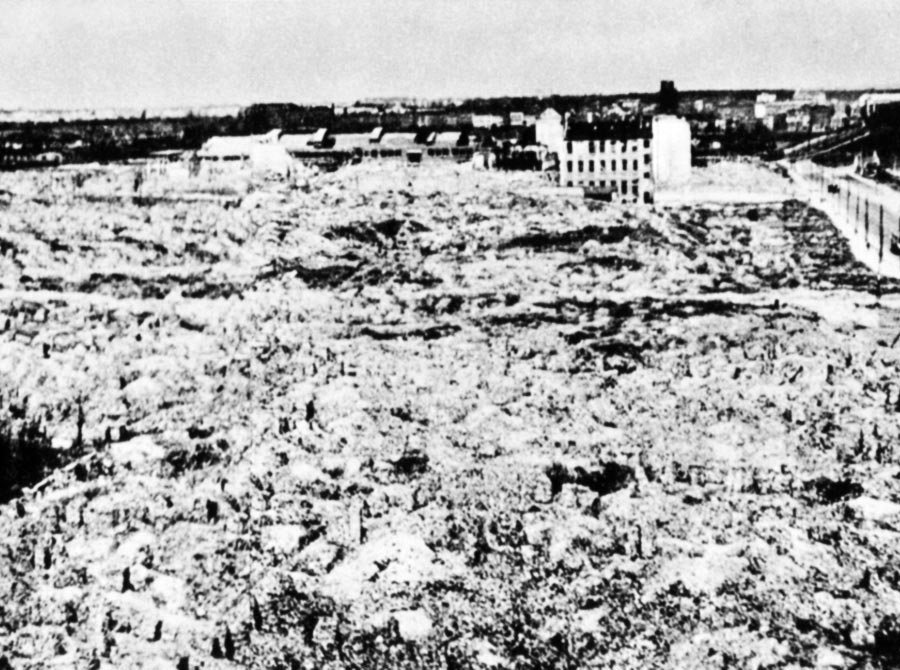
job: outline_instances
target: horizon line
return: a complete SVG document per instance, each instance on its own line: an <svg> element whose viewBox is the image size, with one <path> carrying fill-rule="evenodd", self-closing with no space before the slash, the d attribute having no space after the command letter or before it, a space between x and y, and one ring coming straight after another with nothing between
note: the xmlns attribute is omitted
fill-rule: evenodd
<svg viewBox="0 0 900 670"><path fill-rule="evenodd" d="M291 104L303 107L330 106L339 104L335 99L330 101L267 100L260 99L246 102L235 102L169 103L146 105L110 104L57 107L31 107L23 106L8 108L0 107L0 113L21 112L59 112L106 109L129 109L156 110L170 108L191 110L214 107L248 107L254 105ZM414 99L430 102L451 99L468 101L477 100L496 100L504 98L528 98L543 99L565 97L617 97L655 95L659 90L631 90L605 93L601 92L537 93L499 94L488 96L469 95L423 96L395 94L391 95L374 95L358 98L348 104L365 103L371 100L393 100ZM900 92L900 85L880 86L839 87L819 86L787 86L734 88L699 88L677 89L678 93L684 95L703 93L763 92L770 91L810 91L862 93L869 92ZM345 100L339 105L344 106Z"/></svg>

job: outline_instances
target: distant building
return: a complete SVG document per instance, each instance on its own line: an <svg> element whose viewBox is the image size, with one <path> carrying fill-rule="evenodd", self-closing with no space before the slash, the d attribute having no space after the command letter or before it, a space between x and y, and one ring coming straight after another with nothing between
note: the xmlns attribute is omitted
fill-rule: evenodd
<svg viewBox="0 0 900 670"><path fill-rule="evenodd" d="M516 111L516 112L509 112L509 125L514 126L533 126L537 120L534 116L525 114L525 113Z"/></svg>
<svg viewBox="0 0 900 670"><path fill-rule="evenodd" d="M822 133L827 131L831 125L831 121L835 114L835 110L832 105L824 104L817 104L808 106L809 122L809 128L812 133Z"/></svg>
<svg viewBox="0 0 900 670"><path fill-rule="evenodd" d="M860 96L854 105L863 118L871 117L880 106L885 106L900 103L900 93L867 93Z"/></svg>
<svg viewBox="0 0 900 670"><path fill-rule="evenodd" d="M548 108L539 116L535 124L535 134L536 144L546 147L551 152L561 153L563 148L565 132L563 122L563 118L554 108Z"/></svg>
<svg viewBox="0 0 900 670"><path fill-rule="evenodd" d="M381 151L379 155L384 155L384 157L397 157L401 156L404 150L416 147L416 133L410 132L385 132L379 140L378 147Z"/></svg>
<svg viewBox="0 0 900 670"><path fill-rule="evenodd" d="M249 165L256 173L276 173L285 176L290 175L292 162L290 154L281 141L282 133L278 128L265 134L242 136L220 136L209 138L197 153L197 158L202 160L223 161L242 161Z"/></svg>
<svg viewBox="0 0 900 670"><path fill-rule="evenodd" d="M199 158L209 160L242 160L249 159L254 146L261 144L278 144L282 133L281 129L275 129L263 134L240 136L214 136L205 142L197 154Z"/></svg>
<svg viewBox="0 0 900 670"><path fill-rule="evenodd" d="M168 163L175 162L183 158L185 152L178 149L173 149L171 150L163 150L151 152L149 156L151 161L161 165Z"/></svg>
<svg viewBox="0 0 900 670"><path fill-rule="evenodd" d="M64 158L61 153L52 151L37 153L34 157L34 161L40 164L53 165L58 165L62 163Z"/></svg>
<svg viewBox="0 0 900 670"><path fill-rule="evenodd" d="M619 200L629 202L652 202L654 190L652 159L652 128L644 118L631 122L572 123L565 133L564 150L559 157L561 185L609 189L617 195Z"/></svg>
<svg viewBox="0 0 900 670"><path fill-rule="evenodd" d="M572 123L564 130L563 147L559 154L560 185L610 191L621 201L651 203L657 187L683 184L690 177L691 163L691 138L690 125L685 119L671 115L659 115L650 119L645 117L623 122L610 122Z"/></svg>
<svg viewBox="0 0 900 670"><path fill-rule="evenodd" d="M601 114L606 117L623 120L632 115L627 109L618 102L615 102L604 107ZM592 116L591 112L588 116Z"/></svg>
<svg viewBox="0 0 900 670"><path fill-rule="evenodd" d="M661 115L653 118L652 125L652 156L651 160L653 179L656 186L673 186L683 184L690 178L691 170L691 136L690 127L686 120L675 116Z"/></svg>
<svg viewBox="0 0 900 670"><path fill-rule="evenodd" d="M224 161L249 159L252 147L256 140L254 136L214 136L205 142L197 154L199 158L206 160L217 160Z"/></svg>
<svg viewBox="0 0 900 670"><path fill-rule="evenodd" d="M493 126L500 126L504 125L504 120L502 116L491 114L472 114L471 123L474 128L490 128Z"/></svg>
<svg viewBox="0 0 900 670"><path fill-rule="evenodd" d="M351 105L343 108L343 115L363 115L374 116L380 114L382 110L378 107L373 105Z"/></svg>
<svg viewBox="0 0 900 670"><path fill-rule="evenodd" d="M840 130L847 127L850 123L850 116L848 107L838 103L834 106L834 114L831 118L830 127L833 130Z"/></svg>
<svg viewBox="0 0 900 670"><path fill-rule="evenodd" d="M312 135L295 135L283 136L282 141L290 153L298 158L314 160L324 151L344 160L393 159L405 159L417 162L432 158L462 161L471 159L475 151L469 134L458 131L441 132L426 128L415 132L384 132L383 128L377 127L366 133L329 133L326 138L320 133Z"/></svg>
<svg viewBox="0 0 900 670"><path fill-rule="evenodd" d="M776 94L764 92L757 94L756 103L762 104L764 105L774 103L778 100Z"/></svg>
<svg viewBox="0 0 900 670"><path fill-rule="evenodd" d="M796 90L793 96L793 102L802 104L823 105L827 104L827 94L821 91Z"/></svg>
<svg viewBox="0 0 900 670"><path fill-rule="evenodd" d="M438 109L420 109L415 112L414 120L415 125L421 128L433 128L456 127L470 124L470 115L456 110Z"/></svg>
<svg viewBox="0 0 900 670"><path fill-rule="evenodd" d="M786 131L793 133L807 132L810 128L810 114L808 108L791 109L785 113Z"/></svg>
<svg viewBox="0 0 900 670"><path fill-rule="evenodd" d="M315 148L313 143L314 133L307 133L303 134L283 134L278 142L291 154L308 151Z"/></svg>

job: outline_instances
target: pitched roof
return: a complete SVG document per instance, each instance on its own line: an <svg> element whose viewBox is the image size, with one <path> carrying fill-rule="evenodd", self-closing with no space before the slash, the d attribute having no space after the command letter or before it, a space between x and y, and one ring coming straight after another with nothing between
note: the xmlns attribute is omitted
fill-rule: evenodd
<svg viewBox="0 0 900 670"><path fill-rule="evenodd" d="M434 142L435 145L450 146L455 147L459 145L460 140L462 136L462 133L458 131L451 131L447 132L441 132L437 133Z"/></svg>
<svg viewBox="0 0 900 670"><path fill-rule="evenodd" d="M381 147L398 148L403 148L415 146L416 133L392 132L388 132L383 135L379 144Z"/></svg>
<svg viewBox="0 0 900 670"><path fill-rule="evenodd" d="M307 133L305 134L298 134L282 135L279 139L279 143L289 151L305 151L311 148L311 143L315 134L311 133Z"/></svg>
<svg viewBox="0 0 900 670"><path fill-rule="evenodd" d="M258 142L262 144L273 144L277 143L282 133L282 129L273 129L266 133L261 135L254 136L254 139Z"/></svg>
<svg viewBox="0 0 900 670"><path fill-rule="evenodd" d="M365 133L343 133L331 135L334 141L334 149L347 151L368 146L369 142L369 134Z"/></svg>
<svg viewBox="0 0 900 670"><path fill-rule="evenodd" d="M198 154L202 157L231 158L244 158L249 157L251 149L256 140L251 136L214 136L205 142Z"/></svg>

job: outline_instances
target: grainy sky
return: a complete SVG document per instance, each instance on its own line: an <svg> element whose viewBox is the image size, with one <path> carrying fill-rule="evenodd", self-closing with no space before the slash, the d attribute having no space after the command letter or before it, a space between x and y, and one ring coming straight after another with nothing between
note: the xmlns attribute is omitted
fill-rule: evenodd
<svg viewBox="0 0 900 670"><path fill-rule="evenodd" d="M154 106L265 101L346 102L369 96L407 95L431 98L527 94L646 91L658 89L659 79L674 79L678 88L825 87L900 87L900 0L366 0L214 0L0 0L0 108L53 108L99 106Z"/></svg>

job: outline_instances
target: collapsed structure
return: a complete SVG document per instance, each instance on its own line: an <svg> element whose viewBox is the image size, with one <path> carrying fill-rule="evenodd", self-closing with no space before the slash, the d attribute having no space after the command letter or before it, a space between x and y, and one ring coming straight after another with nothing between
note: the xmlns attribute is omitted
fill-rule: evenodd
<svg viewBox="0 0 900 670"><path fill-rule="evenodd" d="M0 506L2 616L0 666L17 668L382 668L683 667L833 667L886 667L900 645L896 598L889 597L900 559L898 459L896 309L869 296L898 288L856 262L823 213L796 200L795 187L773 171L751 162L723 162L701 171L710 194L740 191L738 199L624 216L614 208L598 211L533 174L475 173L436 161L416 167L385 161L311 179L306 189L260 182L246 198L195 200L199 184L179 177L145 193L174 196L133 201L128 166L95 165L77 199L52 189L60 170L0 173L0 271L5 289L0 309L0 438L44 432L69 463L47 477L38 472L15 501ZM240 163L209 164L222 172L207 192L244 181ZM765 194L772 204L743 204L749 194Z"/></svg>

